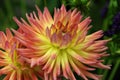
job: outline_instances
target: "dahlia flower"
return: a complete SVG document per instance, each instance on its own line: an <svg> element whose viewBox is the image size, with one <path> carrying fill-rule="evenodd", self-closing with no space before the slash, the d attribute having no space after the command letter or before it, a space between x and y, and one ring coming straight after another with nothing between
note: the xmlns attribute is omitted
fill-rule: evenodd
<svg viewBox="0 0 120 80"><path fill-rule="evenodd" d="M99 80L101 76L91 73L97 68L105 69L109 69L111 68L107 65L102 64L103 60L101 60L102 57L107 56L106 51L107 48L105 44L110 40L100 40L103 34L102 30L96 32L92 34L87 34L89 29L92 27L89 25L91 21L90 17L85 18L83 21L81 13L75 9L72 12L71 10L67 11L64 5L59 9L55 9L53 19L50 13L46 7L45 8L43 14L37 6L38 15L35 14L35 12L31 13L30 15L26 14L27 19L29 23L27 23L22 17L20 22L15 16L14 19L15 21L23 32L25 34L21 34L20 32L13 30L16 36L16 39L20 41L27 48L19 48L18 51L20 55L28 59L30 59L31 60L27 62L31 64L31 67L38 65L42 66L42 70L44 70L44 76L45 80L57 80L62 78L60 77L65 77L66 79L75 80L74 72L80 76L85 80L88 80L88 78L91 78L95 80Z"/></svg>
<svg viewBox="0 0 120 80"><path fill-rule="evenodd" d="M39 66L37 66L33 68L30 67L28 63L25 62L25 58L21 57L17 51L17 47L18 48L22 46L19 44L20 43L16 41L9 29L6 29L6 36L1 30L0 35L0 76L4 74L6 75L3 80L38 80L37 77L38 76L41 76L42 78L42 73ZM37 76L36 75L37 73Z"/></svg>

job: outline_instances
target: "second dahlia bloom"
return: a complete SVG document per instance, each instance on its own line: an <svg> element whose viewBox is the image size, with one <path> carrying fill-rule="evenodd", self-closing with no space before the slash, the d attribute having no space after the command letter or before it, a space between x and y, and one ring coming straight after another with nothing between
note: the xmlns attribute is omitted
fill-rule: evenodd
<svg viewBox="0 0 120 80"><path fill-rule="evenodd" d="M23 21L21 22L15 17L14 19L17 24L24 34L22 34L14 30L13 31L16 35L16 37L23 45L27 47L26 49L22 49L22 48L18 50L21 54L23 56L32 61L28 62L31 63L31 67L33 67L37 65L43 65L42 70L44 70L44 74L45 80L57 80L61 78L61 76L63 76L67 79L73 80L77 80L76 79L73 72L77 73L77 74L83 78L83 79L88 80L88 77L93 79L95 80L99 80L100 76L97 75L92 73L91 71L93 71L97 68L106 69L110 69L110 67L106 65L102 64L103 60L101 60L102 57L107 55L105 51L108 48L104 45L110 40L99 40L102 36L103 35L103 31L101 30L96 32L92 34L87 35L88 31L91 27L89 25L91 21L89 17L83 20L82 21L82 16L78 10L77 12L77 9L66 11L64 5L59 9L55 9L53 19L49 12L47 8L45 8L43 13L42 13L37 6L38 14L38 18L34 11L31 15L26 14L26 16L29 23L29 25L24 19L20 19Z"/></svg>
<svg viewBox="0 0 120 80"><path fill-rule="evenodd" d="M24 57L23 59L22 55L21 57L17 51L18 48L21 47L21 46L17 40L16 42L16 40L13 36L9 29L6 29L6 35L4 32L0 31L0 76L4 74L5 75L6 75L3 80L38 80L37 77L38 76L40 76L42 79L43 73L41 70L40 66L38 66L31 68L29 64L27 63L26 62Z"/></svg>

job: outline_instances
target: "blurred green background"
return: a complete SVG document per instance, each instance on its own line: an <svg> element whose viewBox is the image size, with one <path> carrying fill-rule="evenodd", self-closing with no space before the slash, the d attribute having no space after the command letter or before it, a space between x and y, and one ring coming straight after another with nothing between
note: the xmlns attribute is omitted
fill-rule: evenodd
<svg viewBox="0 0 120 80"><path fill-rule="evenodd" d="M119 73L120 75L120 6L120 0L1 0L0 3L0 29L1 31L5 31L6 28L12 28L16 29L18 28L16 24L13 20L14 15L15 16L20 19L21 17L25 19L25 14L28 13L35 11L36 13L35 5L36 5L43 11L45 6L47 6L53 16L54 12L54 7L60 8L61 5L64 4L68 10L76 8L81 11L81 12L84 16L84 18L88 16L90 16L92 20L91 26L92 24L93 26L91 30L90 28L90 33L94 32L101 29L105 31L103 38L105 39L112 38L112 42L111 40L108 44L108 48L109 46L108 52L110 55L110 56L105 58L105 64L109 64L112 65L111 68L111 70L103 70L99 69L94 73L100 74L104 75L103 76L102 80L120 80ZM76 76L77 78L77 80L83 80L79 78L81 77ZM1 77L0 77L0 80L4 79ZM65 80L64 78L63 80Z"/></svg>

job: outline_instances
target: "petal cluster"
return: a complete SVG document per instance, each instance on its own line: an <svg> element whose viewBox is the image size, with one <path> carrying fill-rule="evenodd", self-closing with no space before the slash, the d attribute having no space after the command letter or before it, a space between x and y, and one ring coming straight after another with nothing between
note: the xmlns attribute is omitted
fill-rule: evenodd
<svg viewBox="0 0 120 80"><path fill-rule="evenodd" d="M38 12L37 16L35 12L26 15L28 21L25 21L22 17L20 22L15 16L14 19L18 26L20 31L17 31L13 29L12 30L15 35L14 39L20 44L16 44L15 49L9 48L8 47L9 51L5 52L6 54L11 55L11 51L13 51L11 56L4 57L5 55L1 51L0 55L3 55L3 57L0 57L0 63L2 63L4 67L5 65L9 66L12 73L11 76L21 74L23 79L24 74L27 78L23 80L37 80L36 75L43 76L44 74L43 80L61 80L63 76L67 79L72 80L76 80L74 74L81 76L84 80L88 80L90 78L96 80L100 80L101 76L96 74L92 73L97 68L106 69L110 69L109 65L104 65L102 62L105 60L101 60L101 58L108 55L106 52L107 49L106 44L109 40L103 40L99 39L103 36L103 31L101 30L91 34L88 34L88 30L91 28L90 24L91 20L90 17L88 17L84 19L80 12L76 9L67 11L64 5L59 9L55 8L53 18L47 8L45 8L43 14L37 6L36 7L36 8ZM8 44L4 38L2 38L3 43L2 41L0 45L1 46L8 45ZM27 74L29 70L31 74ZM6 51L7 50L2 47L0 48L2 48ZM12 44L15 44L14 40ZM14 79L10 79L12 80L16 80L16 78ZM4 61L4 63L2 59L6 60ZM34 75L35 77L32 76Z"/></svg>
<svg viewBox="0 0 120 80"><path fill-rule="evenodd" d="M4 75L2 74L6 75L4 79L2 80L38 80L37 78L38 75L42 77L42 73L41 75L42 72L40 72L41 70L42 69L38 66L37 66L33 68L32 69L28 63L27 64L24 57L23 59L22 55L21 57L17 51L18 48L23 46L20 44L19 43L13 36L9 29L6 29L6 34L4 34L1 30L0 35L0 68L1 66L0 71L0 75ZM36 75L37 73L37 76Z"/></svg>

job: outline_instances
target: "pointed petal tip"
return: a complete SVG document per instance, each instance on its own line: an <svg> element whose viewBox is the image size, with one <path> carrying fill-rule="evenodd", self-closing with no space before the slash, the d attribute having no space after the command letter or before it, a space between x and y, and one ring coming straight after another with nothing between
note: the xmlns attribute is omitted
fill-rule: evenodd
<svg viewBox="0 0 120 80"><path fill-rule="evenodd" d="M14 30L16 29L10 28L14 34L15 33L18 31Z"/></svg>
<svg viewBox="0 0 120 80"><path fill-rule="evenodd" d="M6 31L10 31L10 29L8 28L6 28Z"/></svg>
<svg viewBox="0 0 120 80"><path fill-rule="evenodd" d="M14 16L13 19L15 22L18 22L18 20L16 16Z"/></svg>
<svg viewBox="0 0 120 80"><path fill-rule="evenodd" d="M13 19L16 19L18 17L14 16Z"/></svg>
<svg viewBox="0 0 120 80"><path fill-rule="evenodd" d="M38 5L35 5L35 8L38 9L39 8Z"/></svg>
<svg viewBox="0 0 120 80"><path fill-rule="evenodd" d="M64 4L63 3L60 9L64 11L65 10L66 12L66 8Z"/></svg>
<svg viewBox="0 0 120 80"><path fill-rule="evenodd" d="M109 37L108 42L113 40L111 39L113 38L110 38Z"/></svg>
<svg viewBox="0 0 120 80"><path fill-rule="evenodd" d="M107 68L105 69L111 69L111 66L113 65L107 65Z"/></svg>
<svg viewBox="0 0 120 80"><path fill-rule="evenodd" d="M31 63L30 67L32 68L36 65L34 63Z"/></svg>
<svg viewBox="0 0 120 80"><path fill-rule="evenodd" d="M61 7L65 7L65 5L63 3Z"/></svg>

